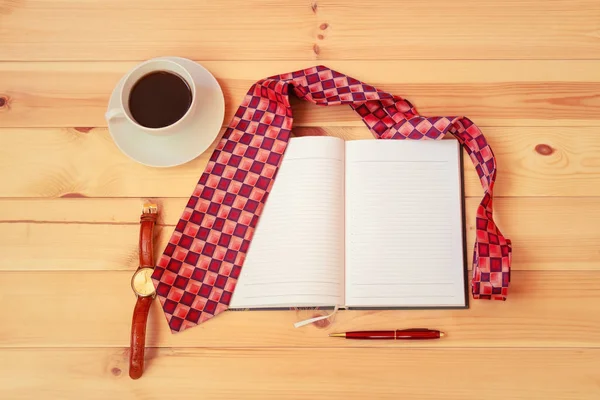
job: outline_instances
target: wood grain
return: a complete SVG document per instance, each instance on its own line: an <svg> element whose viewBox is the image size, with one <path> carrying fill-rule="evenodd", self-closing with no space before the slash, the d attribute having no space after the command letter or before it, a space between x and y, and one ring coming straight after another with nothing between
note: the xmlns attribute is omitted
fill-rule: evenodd
<svg viewBox="0 0 600 400"><path fill-rule="evenodd" d="M113 143L106 129L95 129L83 132L72 129L0 129L0 174L4 178L0 189L0 197L50 197L73 196L104 197L189 197L211 153L212 148L195 160L182 166L165 169L149 168L136 163L121 153ZM533 128L485 128L485 134L497 157L498 177L495 189L496 196L600 196L600 144L596 128L561 128L557 127ZM365 127L330 127L326 128L300 128L295 130L296 135L331 135L351 140L373 138ZM482 190L474 169L467 156L465 163L465 183L467 196L481 196Z"/></svg>
<svg viewBox="0 0 600 400"><path fill-rule="evenodd" d="M83 392L86 399L129 398L160 400L167 398L192 398L201 393L203 399L272 399L295 398L362 399L366 397L380 399L408 399L464 400L480 398L482 392L490 400L512 399L517 400L596 400L600 394L600 389L597 384L600 353L598 349L575 350L561 349L543 351L526 349L491 349L484 351L420 349L266 349L259 351L248 349L152 349L146 373L141 381L131 381L127 376L127 349L46 349L0 350L0 395L11 400L31 399L33 393L44 393L44 399L80 399ZM493 365L494 369L483 367L483 363ZM23 376L28 376L27 385L22 382ZM227 378L222 377L225 369Z"/></svg>
<svg viewBox="0 0 600 400"><path fill-rule="evenodd" d="M566 61L476 61L466 60L444 61L356 61L320 60L318 62L412 101L423 115L466 115L482 126L495 126L600 125L600 61L590 60ZM0 62L0 98L4 99L4 105L0 107L0 127L106 127L104 116L111 92L122 76L137 63L133 62ZM225 125L228 123L250 86L259 79L279 73L297 70L315 65L316 61L235 62L213 61L201 61L217 78L224 91L226 107ZM347 107L318 107L299 100L294 106L295 126L362 125L359 118Z"/></svg>
<svg viewBox="0 0 600 400"><path fill-rule="evenodd" d="M134 270L138 264L138 253L139 215L144 199L123 198L119 199L28 199L0 200L0 237L4 238L0 243L0 270L7 271L50 270ZM495 203L495 216L500 228L514 242L513 270L600 270L600 254L598 250L600 217L597 198L498 198ZM161 213L155 233L157 257L163 250L186 203L188 198L153 198L159 205ZM469 255L473 246L475 214L480 198L467 198L466 203L467 231L467 247Z"/></svg>
<svg viewBox="0 0 600 400"><path fill-rule="evenodd" d="M171 0L0 0L0 309L0 399L163 399L180 398L227 399L300 399L507 400L595 400L600 398L600 212L600 24L600 3L596 0L458 1L430 0L418 2L343 0ZM141 60L173 54L199 61L216 76L224 91L227 124L248 89L259 78L322 64L411 100L423 115L467 115L481 126L499 161L495 208L496 222L514 244L512 283L508 301L472 301L469 310L341 311L333 319L295 330L295 321L326 313L316 310L223 313L212 322L177 335L170 334L158 302L153 303L148 328L147 371L138 383L127 378L129 330L135 300L128 282L137 264L138 217L143 201L154 200L161 206L156 252L161 252L211 152L183 166L164 170L139 166L118 151L107 132L104 116L110 94L121 77ZM331 135L350 140L372 138L357 116L347 107L318 107L294 99L295 135ZM326 333L359 329L395 329L422 326L447 330L447 339L426 343L345 341L328 338ZM475 211L482 190L468 158L465 162L467 238L470 255Z"/></svg>
<svg viewBox="0 0 600 400"><path fill-rule="evenodd" d="M1 3L0 59L14 61L101 60L136 60L174 53L182 56L215 60L312 60L322 58L361 60L390 59L598 59L600 55L598 24L600 9L594 0L558 0L551 3L542 0L502 3L491 1L478 2L465 0L450 3L442 0L400 5L392 0L384 0L368 5L360 0L331 0L274 2L269 0L255 1L231 0L227 2L226 17L220 4L208 1L173 0L167 4L158 0L130 0L125 3L115 0L88 0L40 1L6 0Z"/></svg>
<svg viewBox="0 0 600 400"><path fill-rule="evenodd" d="M505 302L472 300L468 310L429 310L339 311L332 324L322 323L295 330L293 323L327 311L251 311L227 312L211 322L177 335L171 335L158 301L153 306L148 324L147 346L158 346L235 348L254 347L263 349L273 347L348 347L352 346L417 347L424 344L413 342L372 342L333 340L326 335L330 332L363 329L394 329L429 326L448 332L448 338L427 345L433 347L464 347L475 348L506 347L600 347L600 319L595 317L600 310L600 271L515 271L512 275L510 299ZM91 272L67 271L47 272L0 272L0 289L6 306L0 309L0 347L49 347L128 346L131 317L135 300L129 284L132 271Z"/></svg>

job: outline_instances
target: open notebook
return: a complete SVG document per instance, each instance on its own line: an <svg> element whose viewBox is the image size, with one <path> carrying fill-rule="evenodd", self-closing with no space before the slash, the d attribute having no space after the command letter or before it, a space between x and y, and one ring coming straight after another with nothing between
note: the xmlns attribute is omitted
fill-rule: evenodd
<svg viewBox="0 0 600 400"><path fill-rule="evenodd" d="M440 307L466 307L466 268L464 246L460 147L456 140L430 141L396 140L372 140L346 141L331 137L304 137L291 139L277 177L260 219L231 302L230 308L323 307L336 306L351 308Z"/></svg>

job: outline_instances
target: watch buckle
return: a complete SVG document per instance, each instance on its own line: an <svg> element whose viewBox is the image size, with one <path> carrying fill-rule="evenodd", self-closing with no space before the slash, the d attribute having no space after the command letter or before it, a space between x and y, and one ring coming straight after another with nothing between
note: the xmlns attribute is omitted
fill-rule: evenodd
<svg viewBox="0 0 600 400"><path fill-rule="evenodd" d="M157 204L149 203L145 203L143 206L143 211L142 209L143 214L157 214L158 212L158 208Z"/></svg>

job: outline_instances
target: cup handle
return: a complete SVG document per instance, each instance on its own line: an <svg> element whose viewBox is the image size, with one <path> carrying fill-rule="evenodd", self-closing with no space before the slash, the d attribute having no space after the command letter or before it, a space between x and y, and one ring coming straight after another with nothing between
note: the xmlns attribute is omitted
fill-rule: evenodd
<svg viewBox="0 0 600 400"><path fill-rule="evenodd" d="M116 118L123 118L125 115L123 110L119 108L115 108L110 110L109 110L105 113L105 117L107 121L110 121Z"/></svg>

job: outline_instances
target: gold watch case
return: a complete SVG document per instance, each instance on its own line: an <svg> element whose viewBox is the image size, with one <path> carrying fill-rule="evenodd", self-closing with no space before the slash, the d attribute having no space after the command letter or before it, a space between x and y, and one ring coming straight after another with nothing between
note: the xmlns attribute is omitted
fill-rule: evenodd
<svg viewBox="0 0 600 400"><path fill-rule="evenodd" d="M155 296L155 288L151 278L153 272L153 268L148 267L144 267L137 270L132 277L131 282L131 286L134 292L137 296L144 297Z"/></svg>

